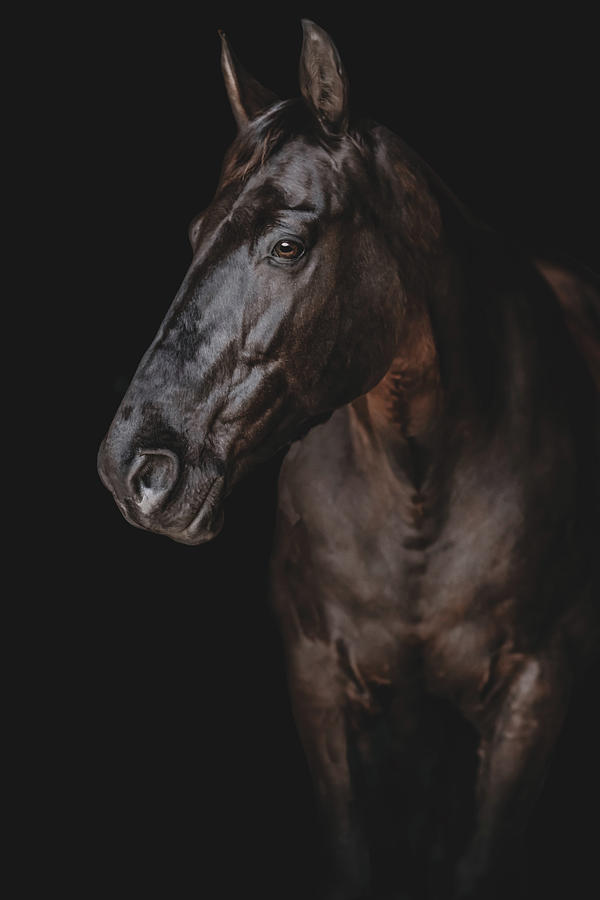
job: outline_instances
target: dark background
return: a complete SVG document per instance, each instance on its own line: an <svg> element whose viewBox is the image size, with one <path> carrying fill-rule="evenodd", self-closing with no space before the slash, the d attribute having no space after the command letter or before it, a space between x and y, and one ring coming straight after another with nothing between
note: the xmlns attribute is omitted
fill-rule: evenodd
<svg viewBox="0 0 600 900"><path fill-rule="evenodd" d="M309 783L289 712L279 642L265 599L266 563L273 519L278 458L247 478L227 502L225 531L210 545L192 549L128 526L95 473L95 453L137 364L159 326L190 262L187 224L214 194L223 153L235 133L220 74L217 27L225 28L238 55L256 77L283 97L296 96L301 17L312 18L331 33L346 64L354 106L401 134L479 216L537 250L557 249L600 271L597 222L598 184L597 82L592 17L568 3L540 13L526 7L354 4L333 9L322 4L258 6L254 12L226 3L210 6L79 7L36 18L39 37L49 43L36 87L54 205L69 224L57 297L76 336L55 428L69 421L68 474L47 582L56 586L55 600L37 617L37 632L49 642L39 683L45 751L40 780L49 794L40 819L57 840L51 867L64 892L84 896L199 896L213 879L212 897L239 896L239 878L262 898L293 897L289 881L310 884L314 826ZM531 829L533 862L541 874L540 898L551 888L572 896L582 895L595 871L597 790L594 770L600 747L595 731L598 678L594 676L572 710Z"/></svg>

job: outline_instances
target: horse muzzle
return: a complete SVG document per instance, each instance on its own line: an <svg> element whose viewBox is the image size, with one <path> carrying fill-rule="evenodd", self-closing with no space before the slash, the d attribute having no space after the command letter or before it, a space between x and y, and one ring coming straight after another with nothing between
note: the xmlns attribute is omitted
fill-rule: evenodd
<svg viewBox="0 0 600 900"><path fill-rule="evenodd" d="M145 448L137 452L132 459L121 460L105 438L100 447L98 455L98 472L103 483L111 491L119 509L127 521L134 526L169 537L179 542L191 545L201 544L217 536L223 526L224 518L222 504L225 493L225 465L215 457L204 458L199 465L184 464L174 451L164 448Z"/></svg>

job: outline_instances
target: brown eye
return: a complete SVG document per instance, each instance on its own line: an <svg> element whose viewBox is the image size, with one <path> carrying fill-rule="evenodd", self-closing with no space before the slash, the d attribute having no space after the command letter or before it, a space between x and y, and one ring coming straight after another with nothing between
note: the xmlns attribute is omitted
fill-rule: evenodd
<svg viewBox="0 0 600 900"><path fill-rule="evenodd" d="M272 255L281 259L291 260L295 260L301 257L304 252L304 246L298 241L288 239L284 239L277 242L272 251Z"/></svg>

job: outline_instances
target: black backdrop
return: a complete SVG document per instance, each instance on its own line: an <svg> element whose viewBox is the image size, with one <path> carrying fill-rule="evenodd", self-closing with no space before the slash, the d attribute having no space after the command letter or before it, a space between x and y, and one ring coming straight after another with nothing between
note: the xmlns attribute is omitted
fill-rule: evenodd
<svg viewBox="0 0 600 900"><path fill-rule="evenodd" d="M283 97L296 95L301 16L312 18L333 35L348 71L354 105L393 129L418 151L477 214L536 249L557 248L599 270L595 52L592 21L568 3L542 15L511 7L357 4L332 10L323 4L259 6L254 13L225 2L211 6L97 7L51 19L52 88L44 104L61 185L68 186L70 244L64 284L71 287L79 351L71 373L75 427L70 456L75 465L64 505L66 525L57 538L71 563L46 622L54 645L44 706L52 728L48 784L65 824L53 860L64 890L83 896L239 896L239 879L265 899L310 895L314 826L308 779L288 708L280 646L264 597L279 457L247 478L227 502L225 531L210 545L191 549L129 527L95 474L95 452L140 358L155 333L190 261L187 223L213 197L222 156L235 131L220 75L217 27L223 27L248 70ZM588 724L590 704L597 711L597 676L575 703L532 827L534 857L544 885L577 897L593 874L598 831L580 821L598 808L592 786L599 745Z"/></svg>

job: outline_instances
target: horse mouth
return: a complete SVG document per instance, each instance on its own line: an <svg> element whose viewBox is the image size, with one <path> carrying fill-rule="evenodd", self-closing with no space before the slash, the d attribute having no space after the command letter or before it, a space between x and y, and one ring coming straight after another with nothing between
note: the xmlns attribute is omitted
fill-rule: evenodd
<svg viewBox="0 0 600 900"><path fill-rule="evenodd" d="M180 543L191 545L198 545L210 541L220 533L224 524L224 514L222 503L225 491L225 478L220 476L215 479L199 504L194 504L194 511L188 522L183 526L141 514L129 497L119 498L106 477L101 473L103 482L110 489L117 506L128 523L142 530L168 537Z"/></svg>

